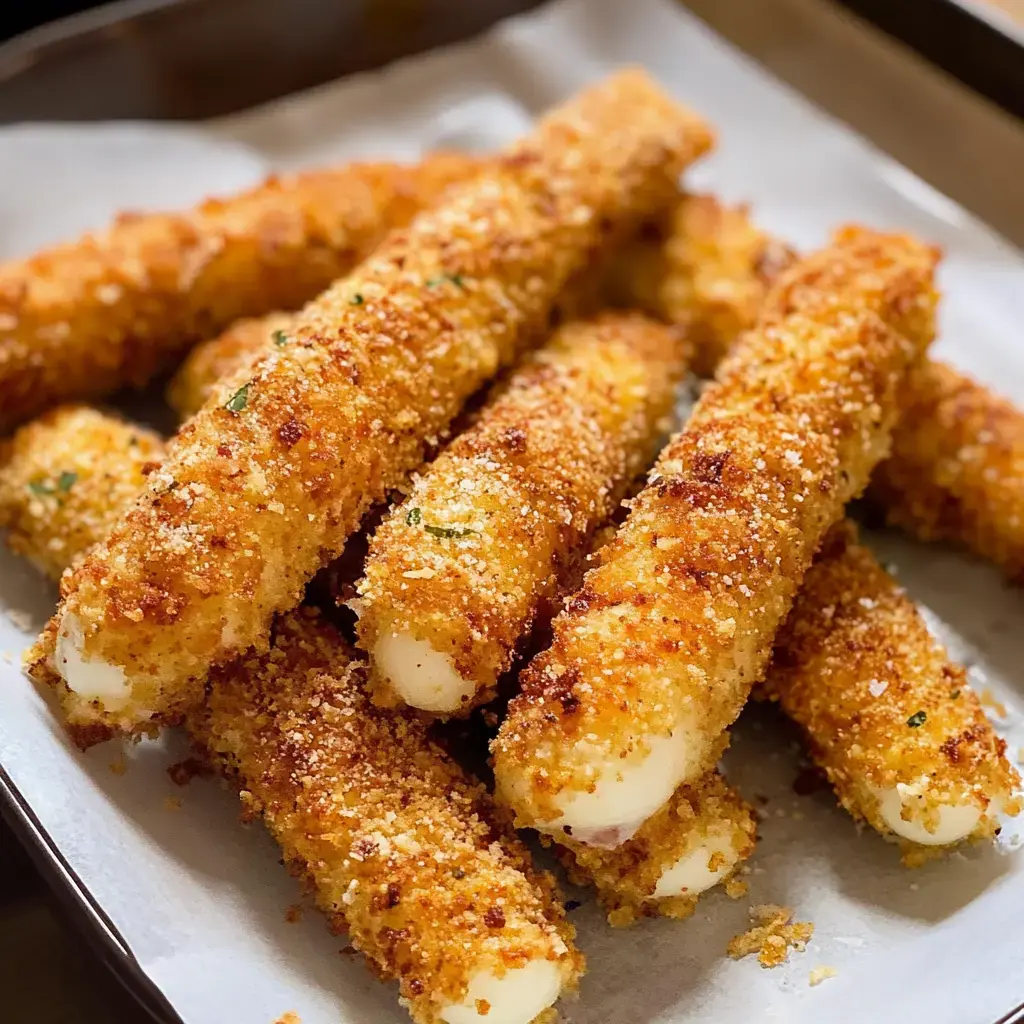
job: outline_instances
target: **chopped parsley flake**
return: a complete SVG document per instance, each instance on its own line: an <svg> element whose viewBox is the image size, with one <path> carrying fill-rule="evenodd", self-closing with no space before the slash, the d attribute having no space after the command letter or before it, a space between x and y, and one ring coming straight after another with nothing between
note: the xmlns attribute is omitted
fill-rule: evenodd
<svg viewBox="0 0 1024 1024"><path fill-rule="evenodd" d="M431 278L426 281L426 286L431 288L436 287L446 282L449 282L460 288L464 287L462 274L452 274L444 273L436 277Z"/></svg>
<svg viewBox="0 0 1024 1024"><path fill-rule="evenodd" d="M907 718L907 725L912 728L920 727L926 720L927 716L925 711L920 710Z"/></svg>
<svg viewBox="0 0 1024 1024"><path fill-rule="evenodd" d="M425 531L435 537L447 539L455 539L464 537L479 532L470 528L441 527L428 524L424 526Z"/></svg>
<svg viewBox="0 0 1024 1024"><path fill-rule="evenodd" d="M275 345L279 347L286 345L289 339L286 333L282 330L279 329L272 332L272 338Z"/></svg>
<svg viewBox="0 0 1024 1024"><path fill-rule="evenodd" d="M407 525L420 525L422 517L420 507L412 507L406 515L405 520Z"/></svg>
<svg viewBox="0 0 1024 1024"><path fill-rule="evenodd" d="M248 382L238 389L231 397L225 405L225 408L232 413L238 413L246 408L248 401L248 393L251 382Z"/></svg>
<svg viewBox="0 0 1024 1024"><path fill-rule="evenodd" d="M58 495L67 494L78 479L77 471L62 471L55 481L43 480L30 481L27 486L31 492L39 496Z"/></svg>
<svg viewBox="0 0 1024 1024"><path fill-rule="evenodd" d="M364 304L364 296L360 293L356 293L350 301L350 304L358 306Z"/></svg>
<svg viewBox="0 0 1024 1024"><path fill-rule="evenodd" d="M961 689L957 689L951 692L951 699L957 699L961 693Z"/></svg>

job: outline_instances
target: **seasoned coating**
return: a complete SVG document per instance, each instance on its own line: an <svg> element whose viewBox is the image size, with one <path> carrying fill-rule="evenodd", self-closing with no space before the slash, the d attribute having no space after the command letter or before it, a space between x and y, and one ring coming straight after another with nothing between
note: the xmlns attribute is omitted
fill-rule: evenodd
<svg viewBox="0 0 1024 1024"><path fill-rule="evenodd" d="M955 543L1001 567L1011 581L1024 582L1024 412L950 365L925 360L910 376L893 437L891 457L880 465L873 476L869 496L894 524L920 540ZM790 249L753 225L746 206L725 206L711 196L684 195L670 219L649 226L634 245L622 250L608 282L611 300L640 307L668 321L685 325L695 345L694 365L697 372L709 376L742 332L752 327L768 287L795 257Z"/></svg>
<svg viewBox="0 0 1024 1024"><path fill-rule="evenodd" d="M792 250L755 226L746 205L729 206L710 195L684 194L668 218L648 225L633 244L622 251L612 267L608 280L609 299L617 304L637 306L669 322L684 324L695 346L695 372L710 377L741 333L753 327L769 288L797 257Z"/></svg>
<svg viewBox="0 0 1024 1024"><path fill-rule="evenodd" d="M272 614L297 603L306 580L341 549L369 507L405 480L472 393L539 335L563 284L595 255L671 199L681 168L711 145L707 126L663 95L642 72L624 72L588 90L543 120L533 133L403 231L393 233L375 255L304 310L286 341L258 363L251 378L222 406L205 407L183 428L141 499L101 548L65 579L55 646L47 639L38 673L55 668L72 684L59 687L70 728L131 730L172 718L197 700L209 667L265 640Z"/></svg>
<svg viewBox="0 0 1024 1024"><path fill-rule="evenodd" d="M585 550L596 528L609 518L638 474L651 464L658 442L670 430L675 393L686 369L688 346L679 332L638 315L610 314L566 325L497 392L469 427L419 477L405 502L395 507L374 535L359 592L359 644L371 654L371 684L377 701L388 706L405 703L442 715L467 712L494 697L499 676L510 667L518 643L526 636L539 610L554 600L580 550Z"/></svg>
<svg viewBox="0 0 1024 1024"><path fill-rule="evenodd" d="M505 998L535 1003L529 1014L506 1018L509 1006L492 1006L496 1018L527 1024L566 987L574 987L583 965L552 876L534 869L526 850L493 806L483 786L469 779L428 736L426 725L414 716L373 708L363 688L363 665L353 660L340 634L308 609L279 619L269 653L248 655L211 675L206 702L192 711L187 719L192 735L228 775L235 775L247 814L262 817L294 874L306 879L320 907L384 977L398 979L403 1002L417 1024L486 1020L487 1007L472 1004L484 973L506 979ZM462 1016L451 1012L470 997Z"/></svg>
<svg viewBox="0 0 1024 1024"><path fill-rule="evenodd" d="M1000 813L1017 813L1021 805L1013 793L1021 781L1005 756L1005 742L996 736L961 666L951 663L941 644L932 636L916 607L866 547L858 543L855 528L848 522L832 528L779 635L764 689L806 733L812 758L824 769L845 809L886 836L896 837L910 859L920 857L923 847L994 835Z"/></svg>
<svg viewBox="0 0 1024 1024"><path fill-rule="evenodd" d="M667 804L643 824L634 837L616 849L608 850L560 839L555 851L574 885L593 885L613 927L628 926L643 917L662 916L683 920L693 914L701 893L729 879L754 850L757 826L753 812L717 771L711 771L694 786L680 786Z"/></svg>
<svg viewBox="0 0 1024 1024"><path fill-rule="evenodd" d="M1013 582L1024 583L1024 411L945 363L927 362L912 374L902 406L900 425L894 435L892 455L875 473L869 495L885 512L889 521L920 540L952 542L998 565Z"/></svg>
<svg viewBox="0 0 1024 1024"><path fill-rule="evenodd" d="M274 312L262 317L242 319L234 323L223 333L196 346L185 359L167 387L167 400L183 422L195 414L219 389L223 391L237 375L247 373L261 355L268 351L272 344L286 344L287 332L296 318L291 313ZM243 384L247 376L238 381Z"/></svg>
<svg viewBox="0 0 1024 1024"><path fill-rule="evenodd" d="M119 517L140 493L148 476L164 454L164 442L153 432L87 406L70 405L59 407L19 429L0 449L0 528L7 529L7 541L12 550L29 558L45 573L57 580L66 568L102 540Z"/></svg>
<svg viewBox="0 0 1024 1024"><path fill-rule="evenodd" d="M467 156L439 153L418 166L369 163L266 180L261 186L230 198L209 200L185 214L122 215L108 230L0 267L0 434L60 401L103 397L126 385L142 385L194 344L222 330L239 318L301 306L368 255L393 227L407 224L420 209L436 200L451 184L475 173L479 161Z"/></svg>
<svg viewBox="0 0 1024 1024"><path fill-rule="evenodd" d="M771 291L756 329L745 334L699 401L687 427L669 443L622 529L554 624L554 644L522 673L523 693L513 701L493 748L498 792L516 810L518 822L594 845L618 846L669 798L677 785L695 779L711 767L710 753L766 667L772 643L821 539L886 451L904 377L932 339L936 299L932 277L937 254L909 238L846 227L828 248L797 263Z"/></svg>

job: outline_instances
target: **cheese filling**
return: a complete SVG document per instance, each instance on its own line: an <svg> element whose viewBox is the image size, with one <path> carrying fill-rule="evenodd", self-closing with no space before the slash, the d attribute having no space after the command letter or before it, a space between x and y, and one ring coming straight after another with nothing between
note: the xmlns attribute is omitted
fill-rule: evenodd
<svg viewBox="0 0 1024 1024"><path fill-rule="evenodd" d="M472 977L464 1000L441 1011L440 1018L448 1024L528 1024L556 1001L561 991L562 977L557 962L538 958L521 968L507 970L500 978L489 971L480 971Z"/></svg>

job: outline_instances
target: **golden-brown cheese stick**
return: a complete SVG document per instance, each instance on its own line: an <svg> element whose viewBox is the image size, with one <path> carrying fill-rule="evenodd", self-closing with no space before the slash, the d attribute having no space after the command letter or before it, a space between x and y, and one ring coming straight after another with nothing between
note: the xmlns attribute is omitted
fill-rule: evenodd
<svg viewBox="0 0 1024 1024"><path fill-rule="evenodd" d="M143 488L148 474L156 467L165 452L162 439L149 430L87 406L69 405L56 408L19 429L0 449L0 528L5 528L10 549L31 559L40 569L54 579L102 539Z"/></svg>
<svg viewBox="0 0 1024 1024"><path fill-rule="evenodd" d="M405 501L394 508L373 536L357 603L359 644L371 655L371 688L381 705L407 704L442 716L464 713L494 697L499 676L510 667L518 645L529 632L540 608L555 599L580 549L586 549L595 530L609 518L638 474L651 464L659 441L670 429L677 387L685 374L689 347L680 332L639 315L609 314L562 326L544 348L524 363L479 412L472 425L422 472Z"/></svg>
<svg viewBox="0 0 1024 1024"><path fill-rule="evenodd" d="M910 374L890 457L876 469L868 494L894 524L919 540L951 542L1000 566L1011 581L1024 581L1024 411L949 365L927 360ZM740 334L753 326L768 287L795 257L790 249L754 225L745 206L725 206L711 196L686 195L661 227L656 225L617 258L609 282L612 301L638 306L668 321L686 325L695 345L694 368L709 376Z"/></svg>
<svg viewBox="0 0 1024 1024"><path fill-rule="evenodd" d="M215 392L222 392L237 375L247 373L272 344L286 344L288 330L295 319L295 315L278 311L265 316L238 320L222 333L194 347L178 369L168 386L166 395L168 402L184 422L202 408Z"/></svg>
<svg viewBox="0 0 1024 1024"><path fill-rule="evenodd" d="M278 620L271 649L263 655L250 654L211 675L206 702L193 710L187 720L192 735L228 775L235 775L248 813L262 816L293 872L306 879L320 907L366 956L383 979L398 979L403 1003L417 1024L530 1024L566 990L574 988L583 965L552 876L534 869L528 853L494 806L483 786L471 780L429 737L425 723L413 715L373 707L364 689L362 663L352 660L342 637L312 611L301 609Z"/></svg>
<svg viewBox="0 0 1024 1024"><path fill-rule="evenodd" d="M1024 584L1024 411L947 364L932 361L924 363L911 376L901 408L900 424L894 435L892 456L876 470L868 496L884 510L888 520L919 540L955 543L999 566L1010 580Z"/></svg>
<svg viewBox="0 0 1024 1024"><path fill-rule="evenodd" d="M659 916L682 919L692 916L701 894L733 876L739 866L755 849L757 826L753 812L717 771L711 771L694 786L680 786L668 802L641 826L633 838L614 850L572 843L564 837L557 842L556 853L575 885L593 885L613 927L630 925L642 917Z"/></svg>
<svg viewBox="0 0 1024 1024"><path fill-rule="evenodd" d="M845 809L883 834L898 838L907 856L920 856L922 846L950 845L966 838L987 838L997 831L999 815L1021 810L1015 791L1021 781L1005 756L1005 742L996 736L961 666L951 663L941 644L931 635L919 611L867 548L858 543L853 524L843 523L828 535L785 624L777 636L775 655L765 683L766 691L805 732L814 761L824 769Z"/></svg>
<svg viewBox="0 0 1024 1024"><path fill-rule="evenodd" d="M268 180L254 189L229 198L208 200L188 213L122 216L106 231L0 266L0 433L55 404L71 399L96 399L127 385L142 385L193 345L244 316L257 316L276 309L297 309L368 255L392 228L408 223L419 210L436 200L452 182L466 180L480 165L474 157L442 153L410 167L387 163L368 163Z"/></svg>
<svg viewBox="0 0 1024 1024"><path fill-rule="evenodd" d="M666 97L643 72L629 71L614 76L556 110L480 175L389 238L359 269L306 307L283 345L259 361L250 379L224 405L207 405L183 428L142 497L105 543L64 580L64 599L35 671L61 674L60 698L70 728L96 738L104 731L131 731L172 719L198 700L209 667L266 640L273 613L296 605L306 581L339 551L369 508L406 479L472 393L539 336L565 282L588 265L594 255L672 199L679 172L712 143L707 125Z"/></svg>
<svg viewBox="0 0 1024 1024"><path fill-rule="evenodd" d="M772 642L822 538L886 452L906 371L924 352L934 333L936 252L908 238L846 227L827 248L798 262L771 291L756 329L744 335L699 401L688 426L669 443L621 530L554 624L554 643L522 673L523 693L513 701L493 748L498 794L516 810L518 823L594 845L614 847L625 841L684 784L711 768L716 743L766 669Z"/></svg>
<svg viewBox="0 0 1024 1024"><path fill-rule="evenodd" d="M671 214L661 222L650 224L631 245L624 247L612 265L606 283L607 297L616 304L639 307L671 323L685 324L695 347L694 370L702 376L711 376L740 334L754 326L769 287L797 258L792 250L755 226L745 205L729 206L709 195L683 194Z"/></svg>

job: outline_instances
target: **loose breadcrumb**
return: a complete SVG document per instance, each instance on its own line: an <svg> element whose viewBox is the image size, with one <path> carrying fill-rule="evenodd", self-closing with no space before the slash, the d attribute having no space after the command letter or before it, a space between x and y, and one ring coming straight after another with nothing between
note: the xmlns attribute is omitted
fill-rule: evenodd
<svg viewBox="0 0 1024 1024"><path fill-rule="evenodd" d="M391 228L407 223L423 206L435 200L451 184L476 172L479 162L469 156L440 154L417 166L367 163L270 179L254 189L226 199L212 199L183 214L123 214L108 230L0 267L0 434L63 400L100 398L126 385L141 386L191 346L243 317L261 315L276 309L296 309L349 270L377 246Z"/></svg>
<svg viewBox="0 0 1024 1024"><path fill-rule="evenodd" d="M102 546L66 577L56 622L74 625L81 657L123 668L130 692L113 708L81 697L59 680L57 689L70 727L81 742L170 720L198 699L208 669L254 644L264 644L273 612L295 606L309 577L339 552L370 507L408 477L476 389L538 339L564 283L588 266L592 257L671 200L681 168L708 149L712 137L703 122L665 96L643 72L629 70L593 87L541 120L535 131L384 244L354 272L305 308L284 345L260 359L251 376L223 406L205 407L182 430L143 495ZM43 639L36 675L52 679L58 624Z"/></svg>
<svg viewBox="0 0 1024 1024"><path fill-rule="evenodd" d="M416 682L405 677L393 681L375 654L382 639L399 634L427 643L450 660L453 670L465 683L462 693L449 696L449 705L409 702L440 714L465 714L494 696L498 680L541 610L552 603L596 529L610 518L636 477L651 464L659 441L670 428L676 390L685 372L688 349L681 334L639 315L607 314L561 327L546 346L521 366L474 418L472 425L423 471L406 500L395 507L374 534L359 591L359 644L371 654L371 684L381 704L400 704Z"/></svg>
<svg viewBox="0 0 1024 1024"><path fill-rule="evenodd" d="M117 776L124 776L128 769L128 763L125 757L121 755L113 761L109 763L108 767L111 773Z"/></svg>
<svg viewBox="0 0 1024 1024"><path fill-rule="evenodd" d="M165 810L172 811L179 811L183 805L183 799L177 796L169 795L164 798L163 806Z"/></svg>
<svg viewBox="0 0 1024 1024"><path fill-rule="evenodd" d="M814 968L809 972L809 983L812 988L826 980L837 976L838 972L836 968L829 966L822 965Z"/></svg>
<svg viewBox="0 0 1024 1024"><path fill-rule="evenodd" d="M787 961L790 947L802 953L814 932L814 925L809 922L790 923L794 912L791 908L769 904L751 906L750 915L753 926L746 932L735 936L728 942L727 951L730 958L737 959L756 953L762 966L768 968L778 966Z"/></svg>
<svg viewBox="0 0 1024 1024"><path fill-rule="evenodd" d="M276 1020L273 1024L301 1024L301 1019L298 1014L292 1011L288 1011Z"/></svg>
<svg viewBox="0 0 1024 1024"><path fill-rule="evenodd" d="M980 692L978 696L980 703L993 715L998 718L1003 719L1007 717L1008 713L1006 705L998 699L989 687L985 687Z"/></svg>
<svg viewBox="0 0 1024 1024"><path fill-rule="evenodd" d="M824 534L867 483L871 470L887 450L903 379L933 337L936 300L933 277L938 254L910 238L847 227L826 249L797 263L772 290L756 329L745 334L698 403L687 427L668 444L621 530L554 624L553 644L528 667L493 747L498 793L515 809L519 825L559 830L561 808L582 792L593 792L596 776L646 759L656 739L685 736L686 756L665 786L691 781L710 768L717 739L737 714L768 663L772 642Z"/></svg>
<svg viewBox="0 0 1024 1024"><path fill-rule="evenodd" d="M565 988L573 988L583 965L552 876L535 870L526 851L481 785L468 778L429 736L425 722L409 714L374 708L364 689L364 668L334 629L308 608L277 620L272 648L263 655L250 654L211 675L206 702L191 711L187 721L192 737L227 777L236 779L246 817L261 817L279 843L292 873L306 880L317 902L339 932L346 932L380 976L399 980L402 999L417 1024L438 1024L445 1008L464 999L469 982L481 970L501 975L538 959L554 962Z"/></svg>

